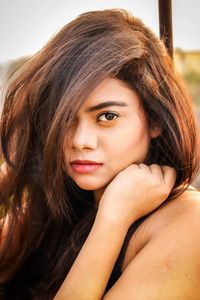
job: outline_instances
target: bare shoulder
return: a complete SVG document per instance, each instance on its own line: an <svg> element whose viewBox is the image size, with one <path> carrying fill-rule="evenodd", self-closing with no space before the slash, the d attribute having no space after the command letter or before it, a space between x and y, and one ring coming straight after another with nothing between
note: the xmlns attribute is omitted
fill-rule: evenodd
<svg viewBox="0 0 200 300"><path fill-rule="evenodd" d="M131 238L122 269L122 274L116 283L106 295L105 300L122 299L132 300L134 295L134 300L141 299L146 300L150 299L159 300L166 300L171 299L176 300L180 299L185 300L200 300L200 287L199 283L200 269L200 195L198 191L188 189L181 195L175 199L164 204L147 218L138 228Z"/></svg>
<svg viewBox="0 0 200 300"><path fill-rule="evenodd" d="M200 232L200 191L196 190L191 187L182 194L176 198L162 205L142 223L133 235L130 240L126 253L124 261L122 265L122 270L124 270L131 260L149 243L155 240L159 240L162 245L162 241L173 238L176 241L182 237L183 241L183 248L185 243L192 243L191 246L195 249L200 249L200 238L199 240Z"/></svg>
<svg viewBox="0 0 200 300"><path fill-rule="evenodd" d="M156 236L161 234L169 228L173 227L175 228L181 226L183 227L185 231L190 231L195 229L200 230L200 192L195 189L189 188L178 197L170 201L165 203L156 211L151 215L149 219L146 223L148 223L148 238L150 239Z"/></svg>

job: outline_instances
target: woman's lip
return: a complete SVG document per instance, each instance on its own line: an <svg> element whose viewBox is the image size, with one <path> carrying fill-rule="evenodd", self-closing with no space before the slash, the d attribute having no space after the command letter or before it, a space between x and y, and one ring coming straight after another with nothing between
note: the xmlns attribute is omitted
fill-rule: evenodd
<svg viewBox="0 0 200 300"><path fill-rule="evenodd" d="M70 163L71 164L75 164L90 165L101 165L103 164L98 162L86 160L75 160Z"/></svg>
<svg viewBox="0 0 200 300"><path fill-rule="evenodd" d="M96 170L102 166L104 164L95 163L89 164L71 163L70 165L73 171L74 171L81 174L88 173Z"/></svg>

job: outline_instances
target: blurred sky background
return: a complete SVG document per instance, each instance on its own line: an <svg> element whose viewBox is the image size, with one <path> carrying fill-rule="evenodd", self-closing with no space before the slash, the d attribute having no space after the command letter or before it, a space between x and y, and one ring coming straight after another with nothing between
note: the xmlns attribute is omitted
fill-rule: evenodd
<svg viewBox="0 0 200 300"><path fill-rule="evenodd" d="M4 62L11 59L15 59L19 57L34 54L47 42L49 38L67 23L81 13L86 11L110 8L122 8L130 10L133 14L139 17L149 26L150 26L157 35L159 34L158 9L158 0L79 0L28 0L0 0L0 62ZM174 46L186 50L200 50L200 0L173 0L173 18Z"/></svg>

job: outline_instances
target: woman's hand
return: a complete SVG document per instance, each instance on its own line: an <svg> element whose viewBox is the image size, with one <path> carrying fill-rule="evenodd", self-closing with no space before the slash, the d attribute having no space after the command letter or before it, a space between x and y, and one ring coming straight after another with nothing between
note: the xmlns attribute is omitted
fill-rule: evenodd
<svg viewBox="0 0 200 300"><path fill-rule="evenodd" d="M109 184L104 192L99 204L98 214L102 215L110 220L124 225L129 227L136 220L154 210L166 200L172 189L175 183L176 177L176 172L173 168L166 166L160 166L155 164L148 166L144 164L132 164L119 173Z"/></svg>

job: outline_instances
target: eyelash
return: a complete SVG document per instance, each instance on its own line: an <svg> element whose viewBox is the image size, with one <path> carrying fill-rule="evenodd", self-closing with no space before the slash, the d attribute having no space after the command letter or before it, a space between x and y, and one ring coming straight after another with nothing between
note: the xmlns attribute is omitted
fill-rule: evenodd
<svg viewBox="0 0 200 300"><path fill-rule="evenodd" d="M111 112L109 111L102 113L97 116L97 122L102 122L100 121L104 122L107 122L115 120L119 117L120 117L120 114ZM108 114L117 117L111 120L103 120L103 121L98 119L100 118L100 117L104 115L108 115Z"/></svg>

